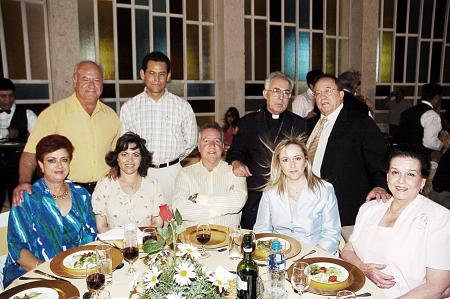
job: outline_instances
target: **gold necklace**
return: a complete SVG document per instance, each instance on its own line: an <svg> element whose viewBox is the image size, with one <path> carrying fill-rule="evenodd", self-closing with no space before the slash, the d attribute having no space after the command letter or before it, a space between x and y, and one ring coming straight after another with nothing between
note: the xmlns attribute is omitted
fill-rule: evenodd
<svg viewBox="0 0 450 299"><path fill-rule="evenodd" d="M52 196L54 199L55 200L65 199L68 196L69 192L68 188L65 188L65 189L62 193L58 194L56 194L52 192L50 192Z"/></svg>

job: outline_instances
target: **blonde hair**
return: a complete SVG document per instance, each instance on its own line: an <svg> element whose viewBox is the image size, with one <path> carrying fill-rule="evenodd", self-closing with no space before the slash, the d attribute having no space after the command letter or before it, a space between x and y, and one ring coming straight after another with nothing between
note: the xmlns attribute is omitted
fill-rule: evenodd
<svg viewBox="0 0 450 299"><path fill-rule="evenodd" d="M283 172L281 166L280 159L280 155L283 150L290 145L295 145L299 146L304 155L305 160L306 164L305 171L305 175L308 187L310 189L315 192L315 191L319 191L321 186L323 186L323 181L318 177L312 173L312 165L308 159L307 154L306 144L307 136L302 134L298 136L289 136L282 140L276 147L273 151L273 154L271 162L271 170L269 175L269 179L267 183L263 185L261 189L266 190L276 187L278 194L284 193L287 188L287 177Z"/></svg>

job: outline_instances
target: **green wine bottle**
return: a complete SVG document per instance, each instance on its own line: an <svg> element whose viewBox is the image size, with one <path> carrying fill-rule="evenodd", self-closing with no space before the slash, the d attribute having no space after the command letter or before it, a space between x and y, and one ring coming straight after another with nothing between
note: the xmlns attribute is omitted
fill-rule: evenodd
<svg viewBox="0 0 450 299"><path fill-rule="evenodd" d="M243 239L242 247L244 254L244 258L240 262L237 267L237 295L239 299L257 299L257 289L258 267L256 263L252 260L253 245L252 234L244 234Z"/></svg>

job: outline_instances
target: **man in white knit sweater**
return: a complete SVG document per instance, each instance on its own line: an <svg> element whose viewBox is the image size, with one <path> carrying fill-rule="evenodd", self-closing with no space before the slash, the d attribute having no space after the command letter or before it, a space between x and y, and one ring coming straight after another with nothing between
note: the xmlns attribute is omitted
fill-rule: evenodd
<svg viewBox="0 0 450 299"><path fill-rule="evenodd" d="M223 135L223 131L217 123L210 123L202 126L199 133L198 144L198 148L202 159L196 164L181 169L176 179L173 201L173 208L179 210L188 226L203 223L215 224L227 226L233 224L239 225L241 216L241 210L244 205L247 198L246 177L237 177L233 174L231 165L222 160L222 154L224 150Z"/></svg>

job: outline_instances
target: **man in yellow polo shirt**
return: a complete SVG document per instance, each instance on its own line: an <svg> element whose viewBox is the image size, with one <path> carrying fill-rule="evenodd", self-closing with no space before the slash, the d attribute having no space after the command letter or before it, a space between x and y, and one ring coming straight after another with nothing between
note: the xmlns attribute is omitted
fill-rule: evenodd
<svg viewBox="0 0 450 299"><path fill-rule="evenodd" d="M120 133L120 121L115 111L99 101L103 88L103 72L101 66L92 61L81 61L75 68L73 78L74 94L67 98L57 102L46 109L40 114L28 140L20 159L19 170L19 184L14 191L14 202L22 201L23 191L31 192L31 181L36 165L35 148L37 143L44 137L51 134L58 134L66 136L72 143L75 149L70 167L69 179L87 188L91 194L98 179L107 173L109 168L105 162L105 156L108 151L112 150Z"/></svg>

